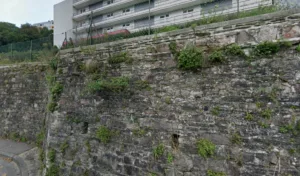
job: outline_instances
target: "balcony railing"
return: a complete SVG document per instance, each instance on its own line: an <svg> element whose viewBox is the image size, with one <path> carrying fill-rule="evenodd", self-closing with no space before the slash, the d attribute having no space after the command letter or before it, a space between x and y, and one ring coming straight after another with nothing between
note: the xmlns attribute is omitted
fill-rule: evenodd
<svg viewBox="0 0 300 176"><path fill-rule="evenodd" d="M89 9L88 11L82 12L78 12L73 14L73 16L75 16L83 14L89 14L93 11L96 10L100 10L104 8L110 7L116 5L118 5L118 3L123 1L123 2L126 0L114 0L114 2L110 4L106 5L103 4L102 7L100 7L96 9ZM81 1L85 1L83 0L74 0L74 3L80 2ZM78 2L75 2L76 1Z"/></svg>

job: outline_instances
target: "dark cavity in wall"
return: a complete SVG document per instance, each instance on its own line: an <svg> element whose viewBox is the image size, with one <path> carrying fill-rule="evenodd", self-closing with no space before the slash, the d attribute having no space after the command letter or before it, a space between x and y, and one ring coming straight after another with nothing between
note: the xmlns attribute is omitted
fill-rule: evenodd
<svg viewBox="0 0 300 176"><path fill-rule="evenodd" d="M89 123L88 122L84 122L83 124L82 131L83 134L87 134L88 130Z"/></svg>
<svg viewBox="0 0 300 176"><path fill-rule="evenodd" d="M174 149L178 149L179 145L179 139L180 135L176 134L173 134L172 137L172 148Z"/></svg>

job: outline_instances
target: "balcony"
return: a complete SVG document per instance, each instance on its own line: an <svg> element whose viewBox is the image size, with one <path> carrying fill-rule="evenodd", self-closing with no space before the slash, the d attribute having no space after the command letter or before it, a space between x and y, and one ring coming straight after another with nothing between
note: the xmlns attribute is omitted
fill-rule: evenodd
<svg viewBox="0 0 300 176"><path fill-rule="evenodd" d="M73 7L77 9L83 8L92 4L94 4L101 1L102 0L73 0Z"/></svg>
<svg viewBox="0 0 300 176"><path fill-rule="evenodd" d="M212 0L176 0L178 1L173 1L173 3L171 3L167 1L158 5L151 9L150 14L151 16L156 15L157 15L173 11L190 7L211 1ZM120 24L136 20L137 19L145 18L149 16L149 8L136 12L124 15L114 16L110 18L101 20L101 21L93 23L96 28L104 28L112 26L118 24ZM89 27L88 25L86 26L78 27L77 32L82 32Z"/></svg>
<svg viewBox="0 0 300 176"><path fill-rule="evenodd" d="M94 10L90 10L83 13L75 13L73 17L73 20L78 21L80 21L87 18L87 16L91 14L93 11L93 15L96 16L110 12L111 12L122 9L126 7L132 6L139 3L149 1L147 0L114 0L114 3L100 7ZM85 1L94 1L94 3L91 3L88 5L93 4L94 4L96 0L74 0L76 1L80 1L77 3ZM86 5L87 6L82 6L84 7L88 6ZM98 1L99 3L99 0Z"/></svg>

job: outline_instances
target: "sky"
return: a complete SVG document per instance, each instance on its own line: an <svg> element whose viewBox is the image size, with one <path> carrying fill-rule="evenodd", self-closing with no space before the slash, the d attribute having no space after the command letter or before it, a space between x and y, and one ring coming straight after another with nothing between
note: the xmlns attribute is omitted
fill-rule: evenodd
<svg viewBox="0 0 300 176"><path fill-rule="evenodd" d="M49 20L53 20L53 5L62 1L64 0L0 0L0 21L3 22L9 22L15 24L20 27L21 24L30 23L30 24L48 21Z"/></svg>

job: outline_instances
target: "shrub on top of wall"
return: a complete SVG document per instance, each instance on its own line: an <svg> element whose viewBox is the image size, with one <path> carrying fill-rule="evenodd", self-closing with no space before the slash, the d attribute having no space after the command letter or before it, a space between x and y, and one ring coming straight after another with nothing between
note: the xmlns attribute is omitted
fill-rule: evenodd
<svg viewBox="0 0 300 176"><path fill-rule="evenodd" d="M183 70L196 70L197 68L201 68L203 65L204 58L202 50L194 46L188 46L187 48L183 49L180 53L178 60L178 67Z"/></svg>

